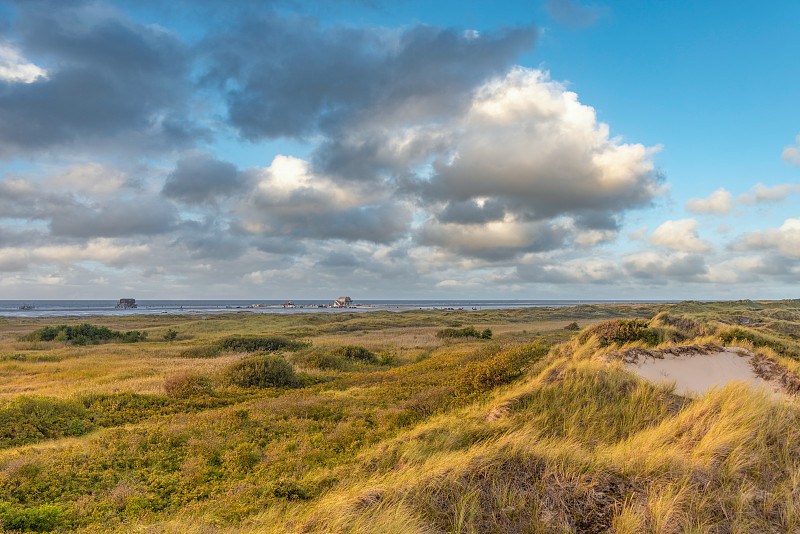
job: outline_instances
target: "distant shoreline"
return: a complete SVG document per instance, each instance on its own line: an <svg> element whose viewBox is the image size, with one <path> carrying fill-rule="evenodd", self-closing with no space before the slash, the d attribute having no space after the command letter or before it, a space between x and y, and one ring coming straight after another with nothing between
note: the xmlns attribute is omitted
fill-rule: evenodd
<svg viewBox="0 0 800 534"><path fill-rule="evenodd" d="M223 313L230 312L273 313L319 313L428 310L473 311L484 309L507 309L533 307L564 307L582 305L666 303L677 301L655 300L638 301L634 300L499 300L377 300L355 301L352 306L339 308L332 305L332 301L293 301L292 305L271 300L258 301L230 300L148 300L138 301L138 307L133 309L118 309L114 307L116 301L96 300L30 300L26 301L0 300L0 317L61 317L175 314ZM19 309L23 304L33 305L33 309Z"/></svg>

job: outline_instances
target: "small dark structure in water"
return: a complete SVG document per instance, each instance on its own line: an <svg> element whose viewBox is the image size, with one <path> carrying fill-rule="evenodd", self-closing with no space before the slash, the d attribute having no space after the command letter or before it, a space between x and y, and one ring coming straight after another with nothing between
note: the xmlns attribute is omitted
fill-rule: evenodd
<svg viewBox="0 0 800 534"><path fill-rule="evenodd" d="M134 298L124 298L119 300L115 307L117 309L134 309L138 307Z"/></svg>
<svg viewBox="0 0 800 534"><path fill-rule="evenodd" d="M17 309L22 310L33 310L35 309L35 305L33 304L23 304Z"/></svg>

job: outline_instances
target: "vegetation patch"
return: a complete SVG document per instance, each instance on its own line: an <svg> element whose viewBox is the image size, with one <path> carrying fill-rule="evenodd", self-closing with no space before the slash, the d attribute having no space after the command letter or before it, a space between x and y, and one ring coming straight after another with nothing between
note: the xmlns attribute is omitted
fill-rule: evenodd
<svg viewBox="0 0 800 534"><path fill-rule="evenodd" d="M282 336L230 336L221 340L218 344L219 348L224 351L245 352L273 352L281 350L296 350L308 346L310 344L290 339Z"/></svg>
<svg viewBox="0 0 800 534"><path fill-rule="evenodd" d="M112 330L107 327L100 327L85 323L78 325L66 325L48 326L34 331L20 338L24 341L61 341L77 345L96 344L107 342L117 342L132 343L143 341L147 338L147 332L135 330L127 331L118 331Z"/></svg>
<svg viewBox="0 0 800 534"><path fill-rule="evenodd" d="M331 354L348 360L366 363L378 363L378 357L372 352L362 346L354 345L347 345L332 350Z"/></svg>
<svg viewBox="0 0 800 534"><path fill-rule="evenodd" d="M500 385L508 383L522 375L529 363L542 357L548 353L549 346L539 342L534 342L512 346L498 353L487 360L469 363L456 377L455 381L458 394L465 395L487 391Z"/></svg>
<svg viewBox="0 0 800 534"><path fill-rule="evenodd" d="M637 319L617 319L600 323L584 331L579 338L581 343L585 343L590 337L596 336L603 348L615 343L621 345L638 341L643 341L647 344L653 346L657 345L660 341L660 336L658 331L649 327L648 321Z"/></svg>
<svg viewBox="0 0 800 534"><path fill-rule="evenodd" d="M0 524L5 532L48 532L53 531L63 526L65 522L64 513L60 506L53 504L46 504L39 506L25 508L17 506L4 502L0 502Z"/></svg>
<svg viewBox="0 0 800 534"><path fill-rule="evenodd" d="M68 436L79 436L94 428L87 410L83 404L77 401L42 397L28 397L22 396L0 407L0 447L5 448L38 441Z"/></svg>
<svg viewBox="0 0 800 534"><path fill-rule="evenodd" d="M207 394L213 391L211 380L207 377L196 373L184 372L167 378L164 383L164 390L167 395L171 397L183 398Z"/></svg>
<svg viewBox="0 0 800 534"><path fill-rule="evenodd" d="M487 328L480 332L472 326L461 328L446 328L437 332L436 336L443 339L452 338L467 338L469 337L481 339L492 339L492 333L491 329Z"/></svg>
<svg viewBox="0 0 800 534"><path fill-rule="evenodd" d="M260 354L243 359L231 365L227 370L226 374L231 383L238 386L247 388L251 387L262 388L274 387L278 388L285 387L300 387L302 382L295 372L291 364L279 356L268 354Z"/></svg>

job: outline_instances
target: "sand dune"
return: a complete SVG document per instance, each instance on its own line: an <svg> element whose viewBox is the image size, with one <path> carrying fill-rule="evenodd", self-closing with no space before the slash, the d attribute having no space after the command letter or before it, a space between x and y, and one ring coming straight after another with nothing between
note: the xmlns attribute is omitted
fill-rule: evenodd
<svg viewBox="0 0 800 534"><path fill-rule="evenodd" d="M772 392L775 398L787 398L792 391L793 380L784 376L785 372L772 362L765 364L764 360L743 349L735 347L722 347L715 345L692 345L680 347L672 347L665 349L631 349L610 355L609 359L621 359L624 363L625 368L646 379L656 382L674 382L676 387L675 392L682 395L693 394L701 395L712 388L722 386L731 382L744 382L750 384L754 389L763 388Z"/></svg>

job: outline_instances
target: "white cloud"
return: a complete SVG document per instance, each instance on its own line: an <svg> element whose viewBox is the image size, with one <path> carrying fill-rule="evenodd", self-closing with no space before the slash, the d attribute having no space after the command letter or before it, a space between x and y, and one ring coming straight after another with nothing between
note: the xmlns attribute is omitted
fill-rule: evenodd
<svg viewBox="0 0 800 534"><path fill-rule="evenodd" d="M794 218L786 219L779 228L747 233L742 236L737 246L749 250L769 250L776 251L785 256L795 258L800 258L800 218Z"/></svg>
<svg viewBox="0 0 800 534"><path fill-rule="evenodd" d="M669 220L665 222L656 229L651 236L651 243L657 246L662 246L676 251L693 252L704 252L710 250L710 245L707 241L699 239L697 229L700 225L696 220L689 218L690 219L673 220Z"/></svg>
<svg viewBox="0 0 800 534"><path fill-rule="evenodd" d="M29 62L23 58L17 50L10 45L0 43L0 80L13 83L32 83L39 79L47 77L47 71L34 64Z"/></svg>
<svg viewBox="0 0 800 534"><path fill-rule="evenodd" d="M749 193L740 195L737 200L743 204L752 205L758 203L775 203L783 201L791 194L800 192L800 184L782 184L770 187L758 182Z"/></svg>
<svg viewBox="0 0 800 534"><path fill-rule="evenodd" d="M800 135L798 135L795 142L795 145L790 145L785 147L782 153L782 157L783 161L794 166L800 166Z"/></svg>
<svg viewBox="0 0 800 534"><path fill-rule="evenodd" d="M686 206L687 211L697 214L727 214L731 211L732 203L732 194L723 188L720 188L715 191L707 198L692 198L687 201Z"/></svg>

